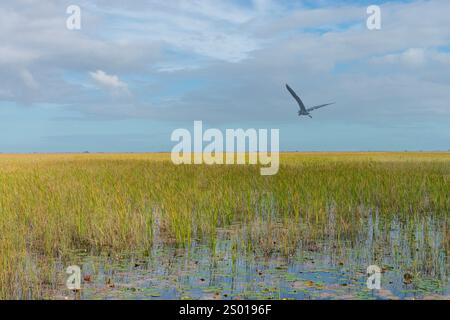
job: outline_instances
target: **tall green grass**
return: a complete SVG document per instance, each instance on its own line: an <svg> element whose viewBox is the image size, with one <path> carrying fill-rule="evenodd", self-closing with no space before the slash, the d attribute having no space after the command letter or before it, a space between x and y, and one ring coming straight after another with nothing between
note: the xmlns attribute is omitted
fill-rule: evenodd
<svg viewBox="0 0 450 320"><path fill-rule="evenodd" d="M49 261L56 257L63 257L75 249L119 251L148 249L152 244L155 231L164 242L188 246L193 240L214 243L218 229L237 224L245 229L246 245L249 249L269 252L276 247L288 254L299 240L312 242L327 239L356 238L371 213L381 217L386 222L397 219L411 226L425 217L438 217L445 220L444 235L449 231L447 221L450 211L450 153L287 153L281 155L281 167L276 176L260 176L258 167L246 165L172 165L169 154L100 154L78 155L0 155L0 298L42 298L42 287L49 282ZM448 251L448 236L443 240Z"/></svg>

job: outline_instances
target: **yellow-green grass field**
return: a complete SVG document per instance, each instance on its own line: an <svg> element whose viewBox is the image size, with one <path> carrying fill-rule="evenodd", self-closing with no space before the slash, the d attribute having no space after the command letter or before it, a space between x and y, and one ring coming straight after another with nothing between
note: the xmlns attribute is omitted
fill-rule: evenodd
<svg viewBox="0 0 450 320"><path fill-rule="evenodd" d="M332 238L337 243L342 239L356 239L369 215L375 214L387 223L395 218L412 231L410 236L414 239L414 229L422 219L432 218L441 221L439 239L429 231L424 241L437 242L447 258L450 239L448 235L448 220L450 209L450 153L415 153L409 152L381 153L282 153L280 159L280 170L276 176L261 176L257 166L245 165L173 165L169 153L127 154L54 154L0 155L0 298L47 298L45 290L50 281L48 269L53 259L64 257L79 249L95 252L121 252L145 250L151 247L157 234L159 242L187 248L194 241L215 245L218 230L240 227L240 245L268 254L274 250L289 257L299 241L318 242Z"/></svg>

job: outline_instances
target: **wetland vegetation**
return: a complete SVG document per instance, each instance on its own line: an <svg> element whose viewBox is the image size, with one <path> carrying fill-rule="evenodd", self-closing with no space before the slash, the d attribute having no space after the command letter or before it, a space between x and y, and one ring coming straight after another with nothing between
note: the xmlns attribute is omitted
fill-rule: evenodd
<svg viewBox="0 0 450 320"><path fill-rule="evenodd" d="M282 153L278 175L261 177L258 165L173 165L168 154L96 154L0 155L0 299L118 298L223 299L269 298L274 299L347 299L448 298L450 293L448 274L450 192L450 153ZM83 274L83 288L76 297L65 288L65 267L80 264ZM366 285L366 267L373 264L382 267L382 290L367 290Z"/></svg>

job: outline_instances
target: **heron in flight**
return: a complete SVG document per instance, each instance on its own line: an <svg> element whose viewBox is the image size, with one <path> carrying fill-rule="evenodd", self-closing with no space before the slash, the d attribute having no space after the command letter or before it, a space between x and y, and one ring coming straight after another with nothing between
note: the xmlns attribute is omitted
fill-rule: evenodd
<svg viewBox="0 0 450 320"><path fill-rule="evenodd" d="M299 106L300 110L298 111L298 115L300 116L305 115L309 116L311 118L310 112L316 109L318 109L329 105L334 104L334 102L315 106L308 108L306 108L299 96L298 96L288 84L286 84L286 87L287 89L297 102Z"/></svg>

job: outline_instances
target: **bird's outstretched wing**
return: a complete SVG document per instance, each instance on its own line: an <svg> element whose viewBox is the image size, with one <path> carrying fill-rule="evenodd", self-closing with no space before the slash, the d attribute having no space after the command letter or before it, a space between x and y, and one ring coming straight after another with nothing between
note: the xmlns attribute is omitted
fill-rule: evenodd
<svg viewBox="0 0 450 320"><path fill-rule="evenodd" d="M306 111L310 112L310 111L324 107L330 105L335 104L335 102L332 103L324 104L316 106L306 109Z"/></svg>
<svg viewBox="0 0 450 320"><path fill-rule="evenodd" d="M297 94L290 88L288 84L286 84L286 87L287 89L297 102L299 106L302 111L306 111L306 109L303 103Z"/></svg>

